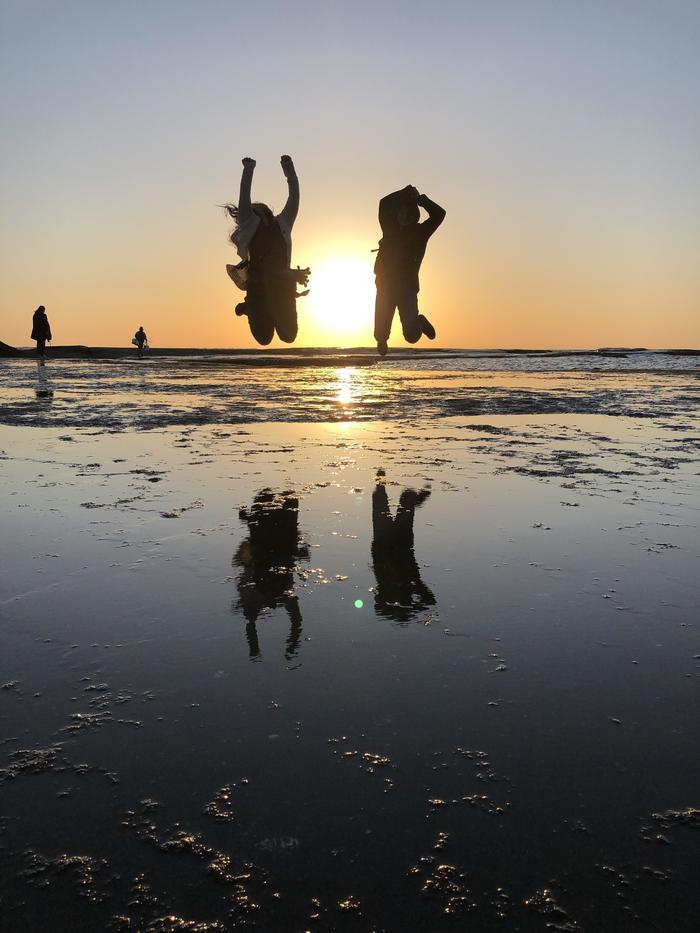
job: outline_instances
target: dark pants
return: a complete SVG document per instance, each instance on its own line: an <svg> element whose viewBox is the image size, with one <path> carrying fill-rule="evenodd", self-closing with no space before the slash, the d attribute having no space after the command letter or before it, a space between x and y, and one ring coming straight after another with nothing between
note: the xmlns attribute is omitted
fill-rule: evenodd
<svg viewBox="0 0 700 933"><path fill-rule="evenodd" d="M298 325L295 292L296 288L294 283L284 281L280 283L274 281L268 292L269 307L270 315L274 323L275 329L280 340L286 343L292 343L296 338L298 330Z"/></svg>
<svg viewBox="0 0 700 933"><path fill-rule="evenodd" d="M276 331L280 340L286 343L291 343L296 339L298 328L295 293L295 284L286 281L276 282L273 278L261 281L249 281L245 303L251 332L256 341L262 345L269 345Z"/></svg>
<svg viewBox="0 0 700 933"><path fill-rule="evenodd" d="M45 352L46 338L37 338L37 346L36 350L37 354L41 356L45 356Z"/></svg>
<svg viewBox="0 0 700 933"><path fill-rule="evenodd" d="M377 290L375 304L375 322L374 337L377 342L388 341L395 311L398 307L404 338L409 343L414 344L421 338L422 330L418 317L418 292L410 285L405 285L389 282L377 281Z"/></svg>

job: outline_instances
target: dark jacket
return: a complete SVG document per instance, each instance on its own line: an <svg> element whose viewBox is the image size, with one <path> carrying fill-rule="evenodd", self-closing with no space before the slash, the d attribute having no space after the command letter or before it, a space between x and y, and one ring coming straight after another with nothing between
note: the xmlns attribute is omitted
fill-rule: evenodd
<svg viewBox="0 0 700 933"><path fill-rule="evenodd" d="M50 325L46 313L36 310L33 315L33 325L30 339L35 340L52 340Z"/></svg>
<svg viewBox="0 0 700 933"><path fill-rule="evenodd" d="M249 279L258 280L262 279L270 272L277 273L288 268L288 252L286 243L279 224L276 218L268 223L260 223L254 235L249 248L250 262L248 273Z"/></svg>
<svg viewBox="0 0 700 933"><path fill-rule="evenodd" d="M445 218L446 212L442 207L424 197L424 206L428 213L428 219L421 223L415 223L403 226L398 223L399 210L405 205L416 202L409 185L407 187L384 197L379 204L379 220L382 231L378 254L375 262L374 271L378 285L397 285L419 291L419 269L426 250L428 240Z"/></svg>

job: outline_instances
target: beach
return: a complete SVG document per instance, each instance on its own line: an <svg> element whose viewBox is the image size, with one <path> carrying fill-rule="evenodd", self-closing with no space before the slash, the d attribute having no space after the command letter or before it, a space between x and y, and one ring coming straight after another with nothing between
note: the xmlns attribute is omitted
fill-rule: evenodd
<svg viewBox="0 0 700 933"><path fill-rule="evenodd" d="M50 359L41 378L54 395L37 397L38 371L27 358L0 361L1 564L0 611L4 648L0 662L0 927L13 933L86 930L445 931L694 931L697 927L700 808L698 751L700 491L700 365L695 356L620 350L600 353L404 352L381 362L359 349L238 359L214 351L199 357Z"/></svg>

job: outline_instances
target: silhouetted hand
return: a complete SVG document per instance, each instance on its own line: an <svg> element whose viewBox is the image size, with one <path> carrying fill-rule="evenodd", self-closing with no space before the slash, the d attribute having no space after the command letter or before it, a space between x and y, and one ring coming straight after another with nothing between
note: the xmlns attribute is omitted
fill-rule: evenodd
<svg viewBox="0 0 700 933"><path fill-rule="evenodd" d="M245 167L256 168L256 160L250 157L243 157L242 162L243 166Z"/></svg>
<svg viewBox="0 0 700 933"><path fill-rule="evenodd" d="M412 488L407 488L400 495L399 505L405 509L414 509L420 506L431 494L431 490L427 488L423 488L419 493Z"/></svg>
<svg viewBox="0 0 700 933"><path fill-rule="evenodd" d="M295 281L302 286L306 286L308 283L310 272L310 268L302 269L298 267L294 272Z"/></svg>
<svg viewBox="0 0 700 933"><path fill-rule="evenodd" d="M431 494L431 488L422 488L418 493L416 499L416 507L420 506Z"/></svg>
<svg viewBox="0 0 700 933"><path fill-rule="evenodd" d="M289 177L289 175L294 173L294 167L292 158L288 155L282 155L280 160L282 169L286 177Z"/></svg>
<svg viewBox="0 0 700 933"><path fill-rule="evenodd" d="M412 185L408 185L405 190L410 197L418 199L420 196L417 188Z"/></svg>

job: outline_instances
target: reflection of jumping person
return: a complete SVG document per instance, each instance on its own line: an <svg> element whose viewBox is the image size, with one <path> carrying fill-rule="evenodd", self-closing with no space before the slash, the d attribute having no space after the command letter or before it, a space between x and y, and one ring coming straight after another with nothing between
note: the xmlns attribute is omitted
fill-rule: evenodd
<svg viewBox="0 0 700 933"><path fill-rule="evenodd" d="M383 478L383 471L379 471L372 499L373 538L371 551L374 571L377 583L375 595L375 608L379 614L401 621L406 621L415 613L435 604L436 600L430 588L423 583L414 552L414 535L413 528L415 511L430 495L430 490L425 488L418 492L409 488L401 493L395 517L391 515L386 488Z"/></svg>
<svg viewBox="0 0 700 933"><path fill-rule="evenodd" d="M148 341L147 336L142 325L141 325L135 334L133 340L134 341L138 351L138 357L141 358L143 357L143 350Z"/></svg>
<svg viewBox="0 0 700 933"><path fill-rule="evenodd" d="M386 355L394 312L398 308L405 340L413 345L424 334L430 339L435 339L435 329L425 316L418 312L419 271L429 238L444 220L446 211L410 185L381 199L379 206L379 218L382 234L374 269L376 278L375 329L374 334L380 356ZM428 219L420 223L420 206L428 212Z"/></svg>
<svg viewBox="0 0 700 933"><path fill-rule="evenodd" d="M37 342L36 352L40 359L40 364L44 366L45 352L45 346L47 341L51 341L52 337L49 321L44 306L40 305L33 314L33 323L31 335L31 339Z"/></svg>
<svg viewBox="0 0 700 933"><path fill-rule="evenodd" d="M257 202L251 203L252 180L256 162L250 158L244 158L238 205L227 204L225 210L236 222L236 227L230 237L242 261L237 266L227 265L227 272L238 287L246 291L246 299L236 307L236 315L247 315L251 333L259 344L268 345L276 332L280 340L290 344L296 339L298 329L296 299L308 292L296 293L296 284L308 285L309 269L290 269L292 248L291 233L299 208L299 183L291 156L282 155L281 165L288 183L289 195L284 209L276 217L267 205Z"/></svg>
<svg viewBox="0 0 700 933"><path fill-rule="evenodd" d="M258 617L266 610L284 606L289 617L290 627L285 656L289 660L296 655L301 638L302 618L297 597L294 593L294 574L298 559L309 559L309 550L300 540L298 525L298 499L289 491L276 496L270 489L263 489L256 497L250 510L241 509L238 516L248 524L248 537L241 542L233 558L232 565L242 567L237 583L239 597L235 609L241 609L247 622L246 632L251 660L260 657L260 652L256 624Z"/></svg>

